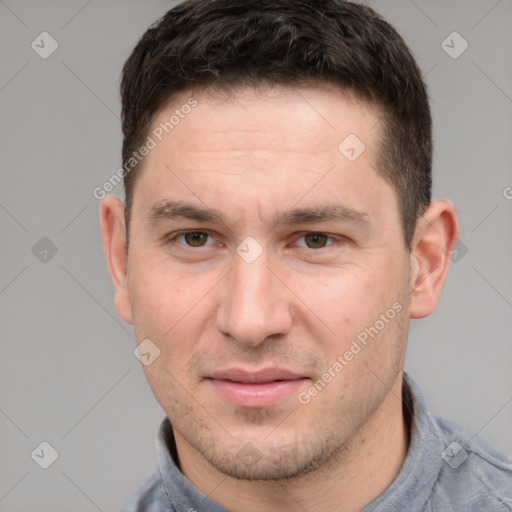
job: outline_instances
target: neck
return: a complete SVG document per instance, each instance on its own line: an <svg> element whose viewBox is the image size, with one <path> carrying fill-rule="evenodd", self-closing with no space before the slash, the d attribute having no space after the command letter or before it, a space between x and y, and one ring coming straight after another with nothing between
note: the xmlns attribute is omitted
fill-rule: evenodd
<svg viewBox="0 0 512 512"><path fill-rule="evenodd" d="M272 482L238 480L224 475L212 467L180 436L175 432L182 473L205 495L232 512L258 512L264 510L271 512L294 512L299 509L315 512L328 512L332 511L357 512L364 508L389 487L400 471L409 446L409 430L402 411L402 372L379 408L343 449L341 454L328 464L300 478Z"/></svg>

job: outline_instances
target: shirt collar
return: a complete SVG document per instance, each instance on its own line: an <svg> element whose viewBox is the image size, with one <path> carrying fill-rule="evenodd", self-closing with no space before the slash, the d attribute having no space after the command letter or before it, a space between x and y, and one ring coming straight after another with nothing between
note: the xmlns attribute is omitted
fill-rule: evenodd
<svg viewBox="0 0 512 512"><path fill-rule="evenodd" d="M361 512L376 512L410 510L423 510L424 506L432 492L433 487L437 479L443 463L441 456L444 446L439 428L428 410L422 392L409 375L404 372L402 395L402 400L405 416L409 418L410 428L410 445L405 459L399 474L388 488Z"/></svg>
<svg viewBox="0 0 512 512"><path fill-rule="evenodd" d="M175 510L179 512L187 512L190 510L208 510L208 512L229 512L198 490L183 474L179 468L178 458L173 430L169 419L165 418L162 422L159 429L156 445L157 460L161 477L169 502L173 505Z"/></svg>

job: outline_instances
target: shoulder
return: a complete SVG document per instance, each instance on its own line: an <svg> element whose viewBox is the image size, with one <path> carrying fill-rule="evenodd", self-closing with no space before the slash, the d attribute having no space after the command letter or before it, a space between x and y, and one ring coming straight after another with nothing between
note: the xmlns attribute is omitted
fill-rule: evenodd
<svg viewBox="0 0 512 512"><path fill-rule="evenodd" d="M443 510L471 512L488 510L499 511L512 511L512 459L498 451L487 442L459 426L440 418L432 417L433 422L436 426L441 437L445 448L441 455L443 463L430 499L430 510L434 511Z"/></svg>
<svg viewBox="0 0 512 512"><path fill-rule="evenodd" d="M155 473L133 494L126 505L122 508L121 512L151 512L170 511L174 510L168 499L166 491L159 473Z"/></svg>

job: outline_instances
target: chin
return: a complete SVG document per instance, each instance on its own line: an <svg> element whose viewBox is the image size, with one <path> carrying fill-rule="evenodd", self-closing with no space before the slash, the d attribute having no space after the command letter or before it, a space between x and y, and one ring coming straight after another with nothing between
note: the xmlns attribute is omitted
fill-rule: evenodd
<svg viewBox="0 0 512 512"><path fill-rule="evenodd" d="M238 480L255 481L275 481L296 479L312 473L336 457L342 450L325 444L307 442L305 439L296 443L276 446L258 448L254 443L247 442L240 448L233 450L223 450L221 455L216 449L214 453L203 453L203 457L218 471L225 475Z"/></svg>

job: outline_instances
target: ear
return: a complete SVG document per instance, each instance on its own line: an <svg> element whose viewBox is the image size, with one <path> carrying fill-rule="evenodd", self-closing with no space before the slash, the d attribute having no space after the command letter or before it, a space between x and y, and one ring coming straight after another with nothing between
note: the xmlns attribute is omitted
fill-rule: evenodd
<svg viewBox="0 0 512 512"><path fill-rule="evenodd" d="M115 196L109 195L104 198L100 205L100 220L103 244L106 257L110 273L116 291L115 304L116 310L123 320L129 323L133 323L132 311L130 297L128 287L127 266L126 230L125 226L124 207L122 201Z"/></svg>
<svg viewBox="0 0 512 512"><path fill-rule="evenodd" d="M459 237L459 225L456 207L450 201L440 200L430 204L424 214L419 218L411 250L411 283L412 287L410 313L411 318L423 318L434 312L436 308L447 277L453 253Z"/></svg>

